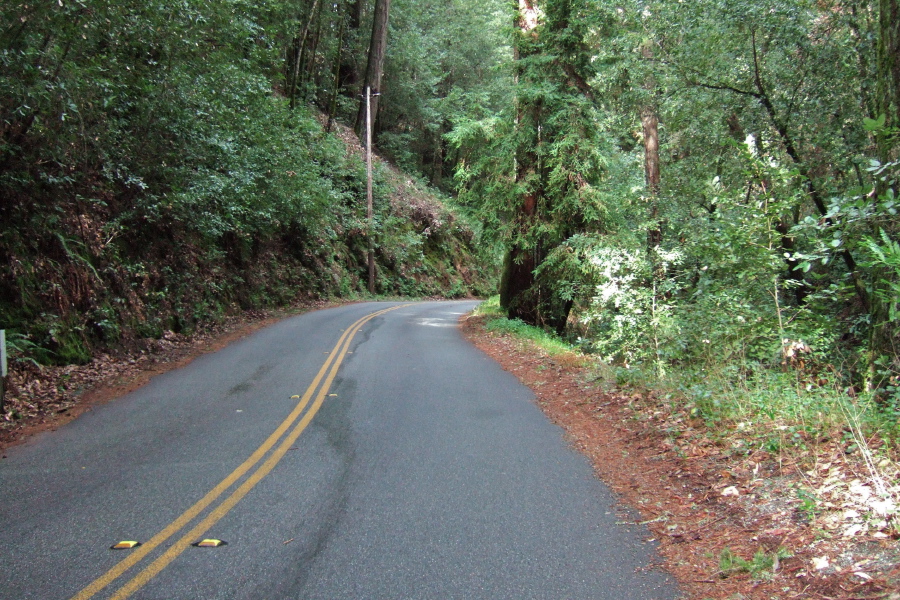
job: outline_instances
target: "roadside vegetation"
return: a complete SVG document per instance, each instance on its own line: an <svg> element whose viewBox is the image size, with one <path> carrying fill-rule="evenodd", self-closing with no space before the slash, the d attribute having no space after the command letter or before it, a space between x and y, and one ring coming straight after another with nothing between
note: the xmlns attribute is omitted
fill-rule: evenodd
<svg viewBox="0 0 900 600"><path fill-rule="evenodd" d="M352 132L372 24L369 3L264 2L114 2L68 0L49 3L5 2L0 10L0 258L0 328L6 329L13 368L87 363L99 352L127 350L144 340L185 333L243 310L280 306L321 298L365 296L367 272L366 170L359 141ZM376 158L374 177L376 295L465 297L491 290L495 260L478 249L477 230L429 180Z"/></svg>
<svg viewBox="0 0 900 600"><path fill-rule="evenodd" d="M499 293L490 327L530 337L574 363L585 360L609 386L648 391L674 453L690 453L695 434L746 458L763 452L780 467L789 459L804 474L790 494L811 523L825 523L847 501L847 520L822 535L884 541L899 537L897 454L900 450L900 5L897 0L712 0L707 2L576 0L389 0L133 1L66 0L44 4L5 3L0 14L0 226L0 328L7 328L17 367L88 362L99 351L183 333L238 310L289 304L299 299L361 297L366 286L365 171L359 144L364 87L376 87L375 145L384 159L374 170L377 294L455 297ZM722 559L723 572L759 570L752 555Z"/></svg>
<svg viewBox="0 0 900 600"><path fill-rule="evenodd" d="M699 3L521 0L510 20L513 51L505 64L515 78L503 109L487 118L459 121L449 137L465 159L458 164L459 199L478 215L505 257L496 309L512 322L492 321L487 327L541 339L525 325L554 333L593 363L608 383L622 389L646 390L673 452L689 452L694 434L724 445L736 460L762 453L800 477L791 495L825 536L852 542L900 538L900 492L897 463L900 446L900 222L897 201L900 172L900 40L897 2L720 1Z"/></svg>
<svg viewBox="0 0 900 600"><path fill-rule="evenodd" d="M676 373L689 389L697 381L696 409L713 417L729 407L768 404L814 414L819 390L836 391L866 408L861 414L889 445L896 441L900 383L897 188L900 165L896 3L770 1L749 3L726 1L691 5L669 2L606 3L571 0L522 1L513 39L516 51L507 66L517 77L504 110L488 119L460 122L450 136L466 159L459 164L460 199L477 213L505 254L499 301L508 316L564 334L606 362L664 381ZM730 394L701 392L719 381ZM781 391L776 395L753 396L754 389Z"/></svg>
<svg viewBox="0 0 900 600"><path fill-rule="evenodd" d="M478 306L468 327L487 350L534 390L540 406L566 430L572 444L594 459L595 467L644 518L663 540L668 565L691 584L715 583L716 593L705 597L726 598L737 592L760 598L780 589L786 598L803 596L808 587L833 598L852 591L862 597L887 598L900 579L896 566L898 558L900 483L897 446L884 440L884 416L866 412L867 404L839 389L811 386L796 373L779 372L768 381L734 386L735 379L717 375L700 381L689 372L674 371L664 377L635 365L614 365L585 350L580 342L506 316L497 295ZM674 494L676 506L690 490L692 511L674 511L666 500ZM598 420L621 435L617 437L599 436L590 428ZM660 472L637 485L634 471L650 468ZM704 532L693 545L684 544L684 529ZM638 451L649 453L649 459L638 458Z"/></svg>

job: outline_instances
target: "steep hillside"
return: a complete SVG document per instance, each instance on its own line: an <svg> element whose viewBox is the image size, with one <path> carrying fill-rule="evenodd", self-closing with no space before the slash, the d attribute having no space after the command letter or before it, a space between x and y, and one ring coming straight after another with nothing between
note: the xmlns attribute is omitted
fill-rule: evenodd
<svg viewBox="0 0 900 600"><path fill-rule="evenodd" d="M249 309L282 306L302 301L333 297L347 298L364 293L367 284L365 222L365 170L360 149L352 133L338 125L335 135L326 134L316 119L305 118L295 140L307 161L268 178L272 180L306 177L305 188L325 189L329 194L304 214L291 214L265 200L244 202L244 222L266 220L265 227L221 227L211 235L210 222L230 217L213 198L203 212L181 209L171 202L156 206L152 215L128 206L128 200L114 194L90 201L78 195L50 206L6 206L12 218L3 222L0 252L9 262L0 279L0 327L7 329L14 358L48 364L85 363L97 352L131 348L142 338L160 338L165 332L188 333L201 324ZM375 170L376 256L376 293L383 295L456 297L482 294L490 288L491 271L480 263L472 229L426 187L379 160ZM261 215L246 214L256 206Z"/></svg>
<svg viewBox="0 0 900 600"><path fill-rule="evenodd" d="M361 293L367 281L366 177L364 164L346 132L328 133L319 120L305 70L296 79L297 37L311 17L294 4L277 2L103 2L87 0L44 4L7 3L0 8L4 28L0 34L0 263L0 328L6 329L14 358L44 364L86 363L98 352L128 350L168 332L179 334L244 310ZM472 231L423 186L379 162L375 175L376 294L461 296L481 293L488 275L478 267ZM332 86L327 89L342 92L341 105L356 105L357 89ZM326 44L308 56L321 64Z"/></svg>
<svg viewBox="0 0 900 600"><path fill-rule="evenodd" d="M381 208L379 220L381 235L376 251L379 293L404 296L439 296L452 298L468 296L484 296L493 293L498 275L496 257L482 251L472 226L430 187L376 156L375 169L387 202ZM334 122L333 127L335 134L346 146L348 155L352 161L364 162L364 150L351 129ZM365 248L357 245L355 257L365 260ZM365 281L354 280L355 287L365 288ZM362 273L361 262L353 273Z"/></svg>
<svg viewBox="0 0 900 600"><path fill-rule="evenodd" d="M70 201L29 207L41 219L6 221L0 227L0 255L8 257L9 266L0 277L0 328L6 328L12 360L0 420L0 447L42 428L58 426L96 401L126 391L151 377L277 318L313 306L368 296L364 155L352 131L335 123L334 134L326 134L316 118L308 117L299 140L311 157L286 174L290 181L315 166L323 176L303 183L304 187L342 186L310 224L310 215L271 216L271 227L213 236L203 233L202 222L216 214L197 215L193 219L169 206L156 218L136 218L114 194L103 202ZM432 191L377 157L375 163L376 294L383 296L430 297L483 296L492 290L497 266L480 254L474 230ZM267 210L265 201L245 204Z"/></svg>

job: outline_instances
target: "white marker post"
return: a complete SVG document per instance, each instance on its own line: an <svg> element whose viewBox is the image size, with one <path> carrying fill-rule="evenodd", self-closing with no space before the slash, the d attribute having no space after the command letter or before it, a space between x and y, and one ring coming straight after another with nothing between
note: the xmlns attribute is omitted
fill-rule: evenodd
<svg viewBox="0 0 900 600"><path fill-rule="evenodd" d="M373 219L373 195L372 172L372 129L371 100L372 94L371 87L366 86L366 155L367 177L367 226L368 250L367 254L368 274L368 290L370 294L374 294L374 277L375 273L374 264Z"/></svg>
<svg viewBox="0 0 900 600"><path fill-rule="evenodd" d="M3 399L5 390L4 388L5 378L7 375L7 358L6 343L5 330L0 329L0 409L1 411L4 405Z"/></svg>

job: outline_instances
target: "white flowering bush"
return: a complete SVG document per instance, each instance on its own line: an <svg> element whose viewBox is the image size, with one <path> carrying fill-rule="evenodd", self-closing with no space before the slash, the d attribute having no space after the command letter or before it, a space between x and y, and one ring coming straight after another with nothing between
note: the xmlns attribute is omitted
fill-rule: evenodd
<svg viewBox="0 0 900 600"><path fill-rule="evenodd" d="M680 328L673 314L673 305L670 301L678 287L675 279L665 275L673 267L677 266L681 259L680 252L656 249L651 259L646 251L597 246L590 252L587 260L592 270L596 284L589 304L579 317L590 339L589 347L605 361L625 365L637 363L650 363L662 374L668 361L677 357Z"/></svg>

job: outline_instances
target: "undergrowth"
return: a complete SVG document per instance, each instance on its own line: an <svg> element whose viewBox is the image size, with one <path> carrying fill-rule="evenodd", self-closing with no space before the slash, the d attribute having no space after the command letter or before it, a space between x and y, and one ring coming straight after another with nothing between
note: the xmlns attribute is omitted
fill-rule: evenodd
<svg viewBox="0 0 900 600"><path fill-rule="evenodd" d="M587 356L593 378L622 389L638 391L658 404L655 409L667 411L675 423L698 418L705 423L705 436L730 449L728 454L743 458L759 451L769 454L780 464L787 460L815 461L818 450L827 446L852 459L860 468L856 475L867 481L874 493L869 502L889 521L896 517L900 500L895 465L898 447L896 415L889 411L871 394L859 394L821 377L815 377L799 368L771 368L760 363L748 364L725 363L716 367L692 368L688 365L671 364L661 376L657 367L640 365L616 366L605 363L596 356ZM488 331L503 332L532 343L548 354L579 353L585 346L539 328L506 318L499 305L499 297L494 297L483 303L475 313L488 318L485 326ZM774 555L756 556L749 562L730 555L722 559L730 564L723 572L764 572ZM811 491L797 492L801 502L800 509L813 518L819 509L820 500Z"/></svg>
<svg viewBox="0 0 900 600"><path fill-rule="evenodd" d="M578 353L577 349L554 333L529 325L518 319L506 319L499 303L499 296L493 296L479 305L474 314L480 316L487 316L488 320L485 326L488 331L508 333L519 339L529 341L550 355L556 355L572 353Z"/></svg>
<svg viewBox="0 0 900 600"><path fill-rule="evenodd" d="M252 200L252 208L206 207L201 210L209 223L192 218L198 207L176 209L185 198L160 199L166 218L141 216L137 208L126 210L120 198L70 205L50 195L39 202L23 195L12 214L0 227L0 254L8 255L12 269L0 278L0 328L7 330L13 366L35 363L51 365L86 364L98 353L129 349L144 339L162 337L166 331L190 333L203 323L214 323L243 310L282 307L310 299L372 297L367 293L366 238L362 194L366 180L361 157L352 153L352 132L335 123L333 135L326 134L312 113L289 114L276 100L264 99L265 109L282 111L287 125L268 123L281 136L295 135L282 187L264 189L268 201ZM416 182L380 160L375 168L375 293L379 296L458 298L485 294L494 275L490 261L484 258L472 226L438 192ZM190 202L213 202L216 192L194 188ZM58 213L63 217L50 221L24 216L25 207L33 214ZM261 136L257 153L272 152L275 141ZM278 204L309 196L317 200L300 206ZM215 221L230 211L236 222L225 224ZM303 130L298 138L292 128Z"/></svg>
<svg viewBox="0 0 900 600"><path fill-rule="evenodd" d="M769 579L778 571L781 560L794 556L786 549L781 547L773 552L767 553L763 549L759 549L750 560L746 560L735 554L728 548L722 549L719 559L719 576L725 578L736 573L747 573L754 579Z"/></svg>

